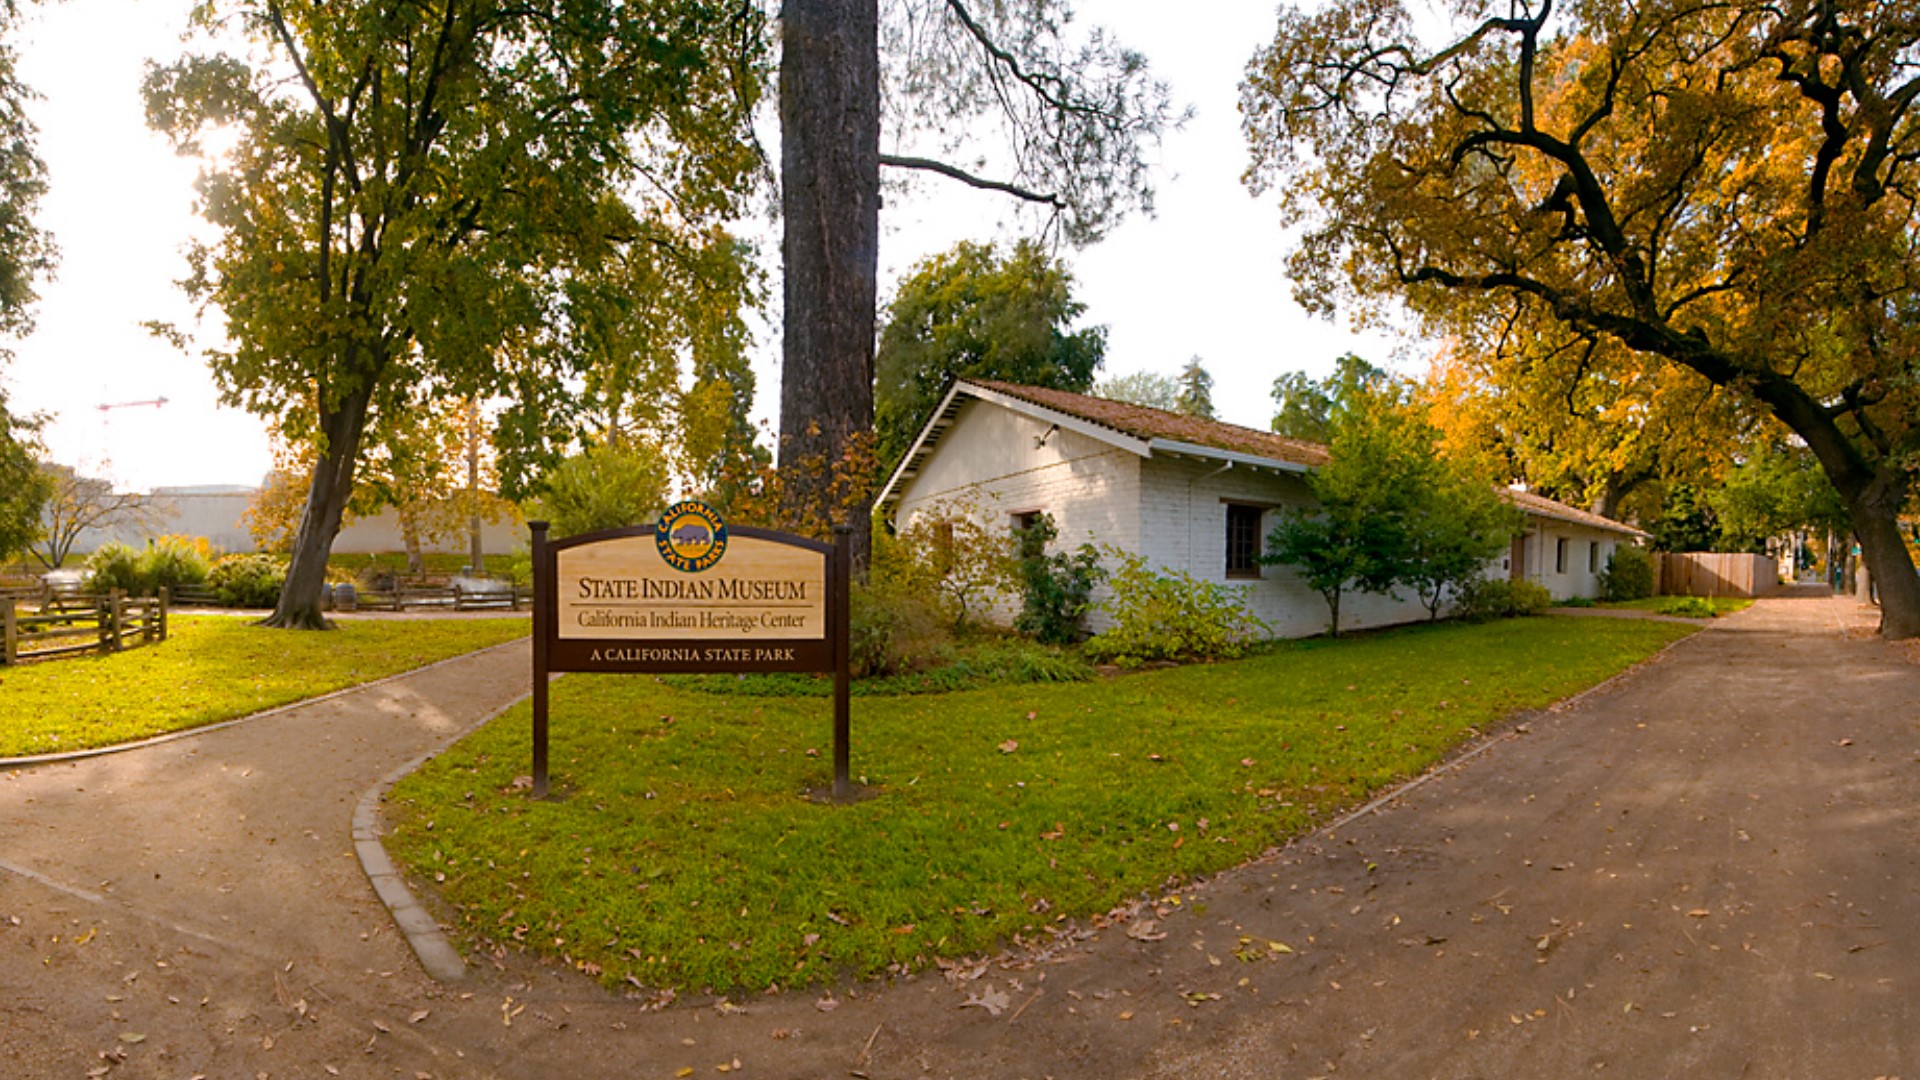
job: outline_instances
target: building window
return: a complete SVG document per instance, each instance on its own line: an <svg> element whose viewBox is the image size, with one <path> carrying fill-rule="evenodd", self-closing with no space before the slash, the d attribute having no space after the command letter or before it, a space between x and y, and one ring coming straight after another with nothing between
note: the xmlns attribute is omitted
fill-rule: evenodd
<svg viewBox="0 0 1920 1080"><path fill-rule="evenodd" d="M1566 538L1556 538L1555 573L1564 575L1567 571L1567 557L1569 542Z"/></svg>
<svg viewBox="0 0 1920 1080"><path fill-rule="evenodd" d="M1228 504L1226 508L1226 548L1225 571L1227 577L1259 578L1260 528L1263 508L1255 506Z"/></svg>
<svg viewBox="0 0 1920 1080"><path fill-rule="evenodd" d="M1600 541L1590 541L1589 548L1588 570L1589 574L1597 574L1600 569Z"/></svg>
<svg viewBox="0 0 1920 1080"><path fill-rule="evenodd" d="M1031 510L1011 514L1011 528L1013 532L1018 533L1029 529L1038 523L1044 512L1040 510Z"/></svg>

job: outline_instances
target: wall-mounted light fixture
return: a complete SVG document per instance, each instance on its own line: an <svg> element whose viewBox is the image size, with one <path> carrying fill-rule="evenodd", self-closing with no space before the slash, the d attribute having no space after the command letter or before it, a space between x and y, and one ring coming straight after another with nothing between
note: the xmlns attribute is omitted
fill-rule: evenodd
<svg viewBox="0 0 1920 1080"><path fill-rule="evenodd" d="M1059 430L1059 425L1053 422L1043 435L1035 437L1035 449L1044 448L1051 436Z"/></svg>

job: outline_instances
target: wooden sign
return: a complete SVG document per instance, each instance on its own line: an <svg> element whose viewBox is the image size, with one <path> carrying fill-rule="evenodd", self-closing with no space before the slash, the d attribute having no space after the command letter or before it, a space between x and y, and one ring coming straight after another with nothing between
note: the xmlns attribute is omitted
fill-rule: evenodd
<svg viewBox="0 0 1920 1080"><path fill-rule="evenodd" d="M593 532L549 542L546 522L532 522L534 586L534 794L547 794L548 677L554 672L832 672L835 676L835 800L851 798L848 740L848 599L850 570L846 528L836 529L836 543L828 544L790 534L749 527L730 527L703 502L682 502L669 508L658 524Z"/></svg>

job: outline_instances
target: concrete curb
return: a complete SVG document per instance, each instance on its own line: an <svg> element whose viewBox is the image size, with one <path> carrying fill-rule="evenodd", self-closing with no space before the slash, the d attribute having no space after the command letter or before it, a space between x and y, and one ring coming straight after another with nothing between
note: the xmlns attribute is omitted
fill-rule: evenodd
<svg viewBox="0 0 1920 1080"><path fill-rule="evenodd" d="M274 717L293 710L323 703L348 694L379 686L477 656L522 644L524 639L516 638L509 641L435 662L368 682L356 684L315 697L303 699L255 713L206 725L162 734L131 742L88 749L10 758L0 757L0 770L24 768L71 762L142 749L175 741L204 735L238 725Z"/></svg>
<svg viewBox="0 0 1920 1080"><path fill-rule="evenodd" d="M444 931L406 885L404 877L383 847L379 826L379 809L387 794L397 783L474 730L494 720L525 699L524 695L499 707L456 734L440 746L406 762L381 779L358 800L352 819L351 831L355 852L369 881L430 978L441 983L461 982L466 975L467 965Z"/></svg>

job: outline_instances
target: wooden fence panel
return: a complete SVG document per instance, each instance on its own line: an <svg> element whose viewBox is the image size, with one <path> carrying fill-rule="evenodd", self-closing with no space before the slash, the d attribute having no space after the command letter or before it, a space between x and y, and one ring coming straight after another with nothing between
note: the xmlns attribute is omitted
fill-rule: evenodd
<svg viewBox="0 0 1920 1080"><path fill-rule="evenodd" d="M22 615L13 601L0 602L0 636L0 665L93 652L108 654L144 644L167 640L167 609L165 596L129 600L117 590L107 597L94 597L84 606L71 596L60 603L49 603L38 614Z"/></svg>
<svg viewBox="0 0 1920 1080"><path fill-rule="evenodd" d="M1750 598L1768 595L1778 588L1778 570L1776 561L1764 555L1723 553L1661 553L1660 558L1660 593L1664 595Z"/></svg>

